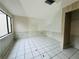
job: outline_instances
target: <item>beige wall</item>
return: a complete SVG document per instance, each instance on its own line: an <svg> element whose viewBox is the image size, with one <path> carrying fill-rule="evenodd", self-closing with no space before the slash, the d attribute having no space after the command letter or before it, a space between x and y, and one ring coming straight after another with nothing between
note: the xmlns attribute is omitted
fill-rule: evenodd
<svg viewBox="0 0 79 59"><path fill-rule="evenodd" d="M21 17L16 16L15 19L14 23L15 25L15 32L16 32L20 31L18 32L31 32L31 34L34 33L36 34L40 32L41 32L45 35L53 39L55 39L61 42L62 48L63 46L63 42L62 27L62 8L66 7L67 5L71 4L76 1L78 0L63 0L61 4L61 2L56 3L52 5L51 6L53 7L47 6L46 8L48 9L43 8L43 12L41 9L41 13L39 8L38 7L39 10L38 10L34 9L34 12L36 10L36 13L33 13L34 15L31 14L31 11L29 16L31 17L23 17L25 18ZM21 35L22 37L23 33L21 33L20 37ZM26 22L22 23L24 20ZM19 26L21 29L21 30L18 28ZM25 33L24 36L26 36L26 35ZM22 27L23 28L20 27L21 25ZM19 21L23 21L21 22ZM36 31L37 33L35 33ZM26 9L27 11L27 8ZM19 22L21 23L18 23Z"/></svg>
<svg viewBox="0 0 79 59"><path fill-rule="evenodd" d="M47 4L48 6L46 7L47 9L46 10L44 5L44 9L40 11L40 9L39 10L37 10L39 7L35 10L34 11L38 12L38 14L34 13L34 16L31 17L31 16L28 17L28 16L24 17L24 18L19 16L19 17L18 16L15 17L16 18L16 23L18 20L21 20L23 18L23 19L26 18L27 20L26 21L29 20L28 22L30 22L29 26L31 26L30 28L32 28L32 31L34 31L35 30L36 31L36 30L39 31L39 30L45 30L45 31L61 32L61 13L63 12L61 11L61 2L55 3L54 4L50 5ZM34 9L33 7L32 9ZM41 15L41 17L39 15ZM31 29L29 29L31 31ZM37 23L37 26L36 23ZM43 12L43 11L45 11ZM34 17L34 16L36 16ZM19 18L21 18L19 19ZM56 24L56 23L58 23ZM41 26L41 25L43 25ZM52 26L52 25L54 25ZM27 6L28 7L28 6ZM48 7L48 8L47 8ZM31 13L31 12L30 12ZM41 13L41 14L40 14ZM52 30L53 29L53 30Z"/></svg>
<svg viewBox="0 0 79 59"><path fill-rule="evenodd" d="M19 36L24 35L22 33L27 32L28 33L29 31L29 35L38 35L36 34L40 35L43 34L45 36L49 36L47 37L54 38L51 36L54 35L55 36L54 39L58 39L56 40L60 41L60 39L56 38L56 34L58 34L57 37L58 37L60 33L61 35L61 19L62 21L61 17L62 13L61 6L61 2L59 2L54 4L51 6L51 10L49 5L48 7L48 12L45 8L44 10L47 12L41 14L39 13L42 17L40 17L37 13L36 17L27 17L19 16L15 16L14 24L15 28L15 32L19 32L20 33L21 32L21 35ZM26 36L25 33L24 36ZM36 11L37 11L37 10L36 9ZM40 10L39 9L39 11L40 11Z"/></svg>
<svg viewBox="0 0 79 59"><path fill-rule="evenodd" d="M15 28L14 26L15 32L27 32L28 30L28 25L29 27L28 23L29 25L29 21L27 17L16 16L14 19L14 24Z"/></svg>
<svg viewBox="0 0 79 59"><path fill-rule="evenodd" d="M78 48L78 42L79 42L79 40L77 40L78 39L78 30L77 30L78 28L77 29L78 21L76 20L75 22L74 19L77 19L78 18L78 15L77 12L72 14L72 19L73 19L72 23L73 27L71 27L72 29L74 26L75 28L71 30L71 40L74 47L77 47ZM74 0L74 1L72 0L72 1L69 0L68 2L71 2L71 3L68 3L68 5L65 4L64 8L63 8L63 15L62 16L63 16L63 23L62 24L63 26L62 26L63 29L62 30L63 30L63 39L64 41L63 42L66 41L64 40L64 23L65 23L65 14L66 12L69 12L77 9L79 9L79 0L78 1L77 0ZM65 46L64 47L68 47L69 45L68 44L65 44ZM74 17L74 16L76 16ZM76 2L77 1L77 2ZM77 22L77 23L76 22ZM76 29L75 29L76 28Z"/></svg>
<svg viewBox="0 0 79 59"><path fill-rule="evenodd" d="M79 0L62 0L62 7L65 7Z"/></svg>

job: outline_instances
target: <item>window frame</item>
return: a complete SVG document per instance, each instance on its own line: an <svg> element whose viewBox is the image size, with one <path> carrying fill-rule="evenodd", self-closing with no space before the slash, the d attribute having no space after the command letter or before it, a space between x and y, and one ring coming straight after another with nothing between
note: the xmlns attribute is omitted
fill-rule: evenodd
<svg viewBox="0 0 79 59"><path fill-rule="evenodd" d="M5 34L1 36L0 37L1 38L11 33L12 33L12 28L11 17L4 12L5 11L0 10L0 12L1 12L6 15L6 22L7 26L6 24L7 30L7 34ZM10 17L10 27L11 25L10 29L11 27L11 32L9 32L8 20L8 17Z"/></svg>
<svg viewBox="0 0 79 59"><path fill-rule="evenodd" d="M8 34L12 33L12 24L11 17L7 15L6 14L7 26ZM8 17L10 17L10 26L11 32L9 32L9 25L8 20L9 22Z"/></svg>

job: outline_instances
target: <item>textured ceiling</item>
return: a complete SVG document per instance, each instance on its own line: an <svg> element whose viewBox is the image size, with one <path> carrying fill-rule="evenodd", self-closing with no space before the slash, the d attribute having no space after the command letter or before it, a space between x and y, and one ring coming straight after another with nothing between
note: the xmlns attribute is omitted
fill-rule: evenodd
<svg viewBox="0 0 79 59"><path fill-rule="evenodd" d="M1 3L10 11L13 15L22 16L34 17L38 15L40 17L42 16L40 15L45 16L45 14L47 14L49 13L47 12L52 10L53 11L52 7L54 7L55 7L55 3L51 5L46 4L45 1L46 0L0 0ZM60 1L58 0L56 0L56 3ZM54 6L53 6L53 5L54 5Z"/></svg>
<svg viewBox="0 0 79 59"><path fill-rule="evenodd" d="M14 15L23 15L24 17L25 13L25 12L19 0L0 0L0 1L10 12Z"/></svg>

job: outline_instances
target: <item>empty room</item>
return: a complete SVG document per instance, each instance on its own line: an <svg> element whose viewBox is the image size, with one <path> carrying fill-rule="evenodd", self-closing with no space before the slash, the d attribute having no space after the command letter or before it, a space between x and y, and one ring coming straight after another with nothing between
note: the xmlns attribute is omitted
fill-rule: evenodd
<svg viewBox="0 0 79 59"><path fill-rule="evenodd" d="M0 0L0 59L79 59L79 0Z"/></svg>

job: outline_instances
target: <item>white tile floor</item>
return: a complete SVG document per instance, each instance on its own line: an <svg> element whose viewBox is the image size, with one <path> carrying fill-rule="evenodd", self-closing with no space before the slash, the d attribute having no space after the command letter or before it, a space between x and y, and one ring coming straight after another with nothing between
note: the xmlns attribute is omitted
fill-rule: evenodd
<svg viewBox="0 0 79 59"><path fill-rule="evenodd" d="M49 39L44 37L33 37L31 38L25 39L21 39L17 41L13 49L7 59L79 59L79 51L78 50L74 48L70 48L63 51L60 50L59 42L57 42L57 41L53 39Z"/></svg>

